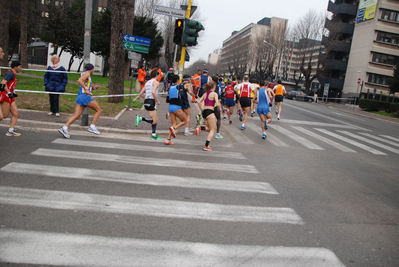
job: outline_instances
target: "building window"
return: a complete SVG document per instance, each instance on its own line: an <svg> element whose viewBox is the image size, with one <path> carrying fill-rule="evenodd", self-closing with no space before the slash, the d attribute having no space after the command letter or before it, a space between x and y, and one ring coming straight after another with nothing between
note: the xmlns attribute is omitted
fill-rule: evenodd
<svg viewBox="0 0 399 267"><path fill-rule="evenodd" d="M380 63L390 65L395 65L399 63L399 57L397 56L389 55L373 52L372 62L376 63Z"/></svg>
<svg viewBox="0 0 399 267"><path fill-rule="evenodd" d="M391 77L383 75L376 74L372 73L369 73L368 76L368 81L369 83L373 83L381 85L388 85L388 82Z"/></svg>
<svg viewBox="0 0 399 267"><path fill-rule="evenodd" d="M385 32L378 31L377 37L377 41L392 44L399 44L399 35Z"/></svg>
<svg viewBox="0 0 399 267"><path fill-rule="evenodd" d="M399 22L399 12L395 11L387 10L383 9L381 15L381 19L384 20L388 21Z"/></svg>

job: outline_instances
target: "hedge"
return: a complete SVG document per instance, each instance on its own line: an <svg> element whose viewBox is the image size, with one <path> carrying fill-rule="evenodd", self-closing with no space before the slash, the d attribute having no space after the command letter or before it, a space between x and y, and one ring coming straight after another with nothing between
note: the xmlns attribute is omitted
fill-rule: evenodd
<svg viewBox="0 0 399 267"><path fill-rule="evenodd" d="M359 106L361 109L369 111L381 111L381 110L392 113L398 113L399 111L399 103L392 103L379 101L366 99L360 99Z"/></svg>

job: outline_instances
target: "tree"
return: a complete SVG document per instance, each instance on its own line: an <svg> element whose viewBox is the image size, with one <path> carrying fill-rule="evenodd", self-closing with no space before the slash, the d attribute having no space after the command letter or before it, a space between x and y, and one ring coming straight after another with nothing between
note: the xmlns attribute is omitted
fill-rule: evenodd
<svg viewBox="0 0 399 267"><path fill-rule="evenodd" d="M397 92L399 92L399 63L397 63L395 67L393 69L393 76L389 81L389 83L390 93L395 94Z"/></svg>
<svg viewBox="0 0 399 267"><path fill-rule="evenodd" d="M317 63L317 67L313 66L315 62L318 58L321 53L321 38L323 34L325 18L325 14L318 14L314 11L310 9L298 22L295 26L293 30L293 38L296 43L297 41L296 47L298 51L299 57L299 61L300 65L299 70L302 75L305 82L305 91L308 95L309 93L312 81L317 78L320 74L321 69L320 68L321 65Z"/></svg>
<svg viewBox="0 0 399 267"><path fill-rule="evenodd" d="M28 0L20 0L20 35L21 55L21 64L23 68L28 68L27 53L27 42L28 12Z"/></svg>
<svg viewBox="0 0 399 267"><path fill-rule="evenodd" d="M152 60L157 59L161 56L161 49L163 45L164 40L161 34L157 28L157 24L153 18L140 17L136 16L134 19L134 24L135 26L133 30L133 35L151 39L151 44L149 48L149 53L144 56L148 62Z"/></svg>
<svg viewBox="0 0 399 267"><path fill-rule="evenodd" d="M109 62L110 70L110 76L109 80L108 93L112 95L124 93L124 81L123 64L121 67L121 62L125 62L125 52L123 48L123 34L126 28L125 24L127 16L126 12L127 12L129 4L129 0L115 0L111 2L111 37ZM123 102L124 97L111 97L107 100L112 103L116 103Z"/></svg>
<svg viewBox="0 0 399 267"><path fill-rule="evenodd" d="M111 36L111 14L109 10L104 10L106 11L94 14L92 27L91 42L91 49L94 53L103 57L104 58L103 77L107 76L109 68L108 60L110 53L110 40L109 36Z"/></svg>
<svg viewBox="0 0 399 267"><path fill-rule="evenodd" d="M0 29L2 29L2 31L0 35L0 46L2 47L5 54L4 59L0 62L0 66L8 66L9 56L9 35L8 30L4 30L9 28L10 5L10 0L0 0L1 11L0 20ZM3 75L5 70L2 70L2 75Z"/></svg>

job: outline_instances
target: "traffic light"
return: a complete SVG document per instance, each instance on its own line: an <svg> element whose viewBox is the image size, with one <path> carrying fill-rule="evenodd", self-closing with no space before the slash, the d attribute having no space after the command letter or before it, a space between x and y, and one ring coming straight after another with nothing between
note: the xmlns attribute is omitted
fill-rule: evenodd
<svg viewBox="0 0 399 267"><path fill-rule="evenodd" d="M197 21L188 19L185 19L184 31L182 39L182 45L187 46L195 46L198 44L197 39L199 36L198 32L205 29L201 23Z"/></svg>
<svg viewBox="0 0 399 267"><path fill-rule="evenodd" d="M182 19L177 19L175 22L174 34L173 41L176 44L181 45L183 40L184 26L184 20Z"/></svg>

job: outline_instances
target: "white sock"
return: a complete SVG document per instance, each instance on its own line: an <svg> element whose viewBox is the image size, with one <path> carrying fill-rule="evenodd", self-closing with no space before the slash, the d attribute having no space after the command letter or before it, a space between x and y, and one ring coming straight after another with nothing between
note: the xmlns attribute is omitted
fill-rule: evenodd
<svg viewBox="0 0 399 267"><path fill-rule="evenodd" d="M9 131L10 132L14 131L14 128L9 128L8 132Z"/></svg>
<svg viewBox="0 0 399 267"><path fill-rule="evenodd" d="M62 128L67 131L68 129L69 128L64 125Z"/></svg>
<svg viewBox="0 0 399 267"><path fill-rule="evenodd" d="M243 122L242 127L245 127L245 124Z"/></svg>
<svg viewBox="0 0 399 267"><path fill-rule="evenodd" d="M152 133L152 136L156 136L156 133Z"/></svg>
<svg viewBox="0 0 399 267"><path fill-rule="evenodd" d="M187 127L185 127L185 132L189 132L189 128Z"/></svg>
<svg viewBox="0 0 399 267"><path fill-rule="evenodd" d="M91 128L95 128L95 125L93 124L90 125Z"/></svg>

